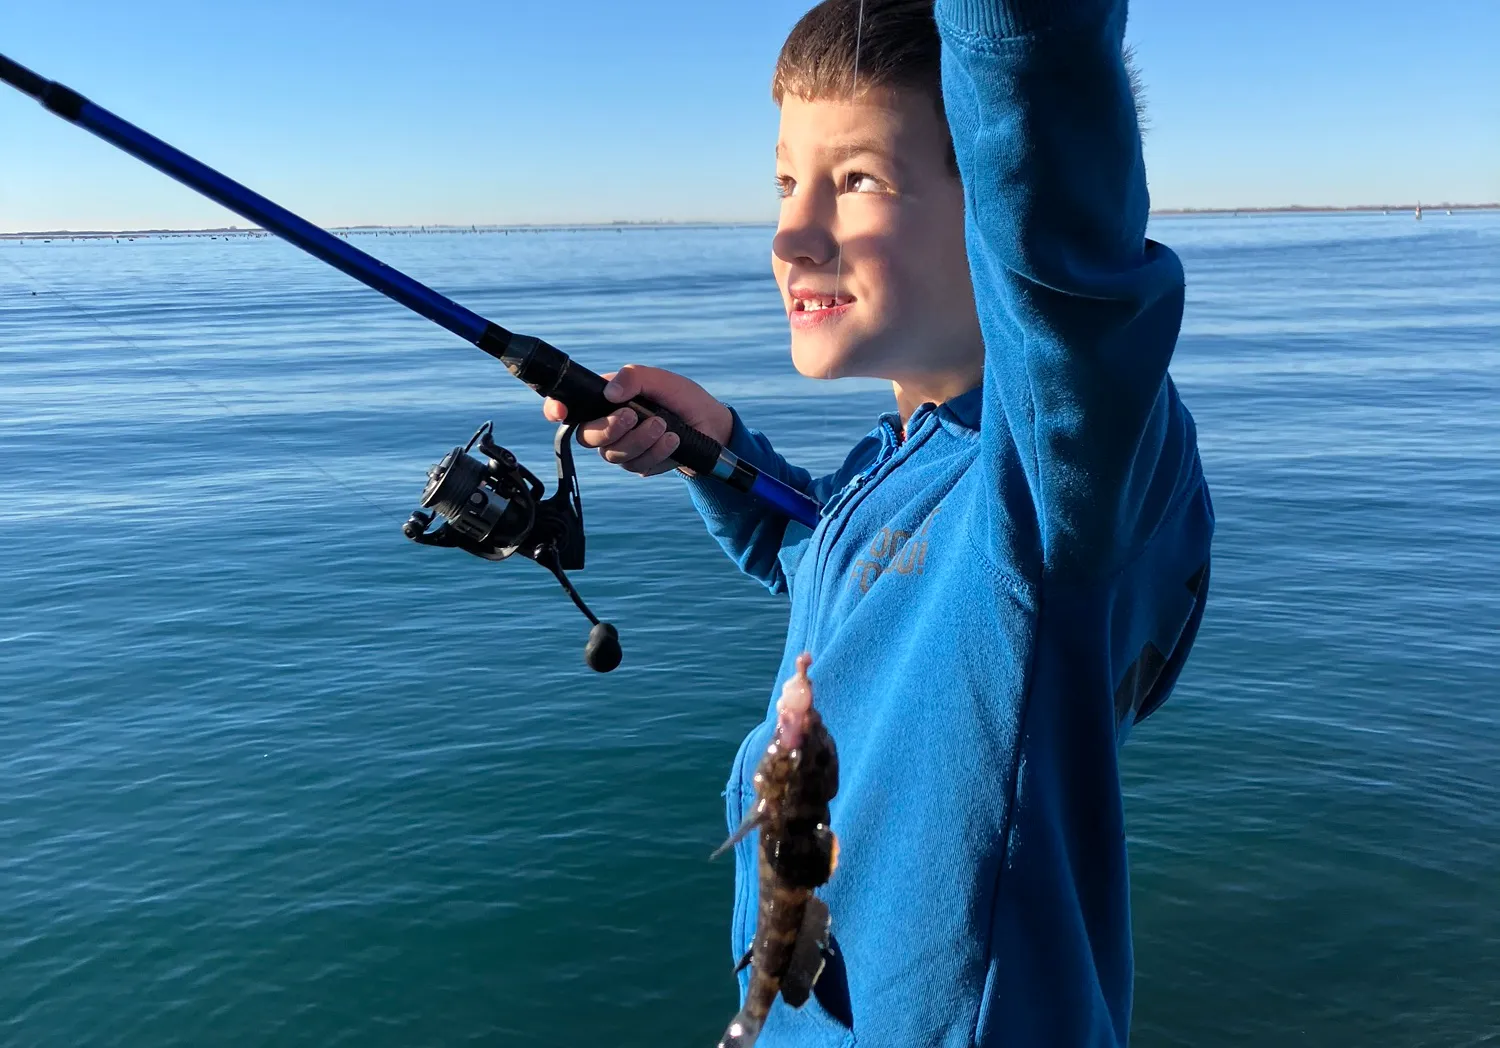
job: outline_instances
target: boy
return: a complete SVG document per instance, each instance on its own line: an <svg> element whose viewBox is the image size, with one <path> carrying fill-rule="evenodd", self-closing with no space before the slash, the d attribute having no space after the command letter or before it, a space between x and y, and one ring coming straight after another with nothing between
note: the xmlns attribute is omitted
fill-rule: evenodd
<svg viewBox="0 0 1500 1048"><path fill-rule="evenodd" d="M1206 596L1212 512L1197 456L1194 425L1166 374L1182 314L1184 277L1175 255L1144 237L1148 203L1135 108L1122 57L1126 0L936 0L864 0L826 0L803 18L784 45L773 85L781 116L776 172L783 199L772 264L789 316L793 362L808 377L875 376L892 380L897 405L831 477L814 478L787 463L731 410L681 375L629 365L613 377L612 401L648 394L750 461L825 503L814 533L710 479L690 480L691 495L712 532L742 569L792 601L781 679L810 651L816 703L839 746L842 783L831 813L844 859L822 894L832 913L854 1016L852 1035L813 999L800 1011L777 1004L761 1038L765 1046L1090 1046L1127 1042L1133 968L1118 748L1132 727L1165 699L1193 642ZM629 470L664 472L676 440L624 410L581 429L581 440ZM733 956L748 948L756 912L755 838L737 846ZM731 830L754 792L749 779L775 721L774 708L739 750L726 795Z"/></svg>

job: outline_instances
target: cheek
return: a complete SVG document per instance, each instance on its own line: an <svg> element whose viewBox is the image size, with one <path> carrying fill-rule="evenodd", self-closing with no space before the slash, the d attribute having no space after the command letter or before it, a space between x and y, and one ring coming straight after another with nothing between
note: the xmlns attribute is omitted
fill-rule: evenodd
<svg viewBox="0 0 1500 1048"><path fill-rule="evenodd" d="M972 277L970 272L965 229L965 211L961 193L956 191L946 197L933 216L933 243L931 249L935 258L941 261L937 267L949 288L951 298L966 300L972 299Z"/></svg>
<svg viewBox="0 0 1500 1048"><path fill-rule="evenodd" d="M905 285L921 298L916 307L950 316L972 302L972 284L963 232L962 210L939 209L914 230L909 252L904 257L910 261Z"/></svg>
<svg viewBox="0 0 1500 1048"><path fill-rule="evenodd" d="M920 216L912 216L870 237L867 243L868 249L859 260L858 274L862 285L869 291L884 324L898 324L904 319L923 310L937 285L931 271L933 259L927 242L931 238L922 227Z"/></svg>
<svg viewBox="0 0 1500 1048"><path fill-rule="evenodd" d="M898 307L905 295L903 291L907 235L899 222L891 221L867 226L843 242L842 272L849 280L851 291L862 299L868 307L883 315Z"/></svg>

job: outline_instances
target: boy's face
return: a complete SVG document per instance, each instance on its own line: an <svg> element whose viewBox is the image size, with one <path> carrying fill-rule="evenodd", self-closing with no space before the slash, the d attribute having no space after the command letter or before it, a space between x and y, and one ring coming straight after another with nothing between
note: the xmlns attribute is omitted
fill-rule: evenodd
<svg viewBox="0 0 1500 1048"><path fill-rule="evenodd" d="M961 183L948 164L948 133L932 99L916 91L878 89L864 93L858 101L809 101L788 95L782 103L776 177L782 200L772 263L790 321L792 357L799 372L813 378L871 377L918 385L952 373L974 374L983 355L964 242L964 207Z"/></svg>

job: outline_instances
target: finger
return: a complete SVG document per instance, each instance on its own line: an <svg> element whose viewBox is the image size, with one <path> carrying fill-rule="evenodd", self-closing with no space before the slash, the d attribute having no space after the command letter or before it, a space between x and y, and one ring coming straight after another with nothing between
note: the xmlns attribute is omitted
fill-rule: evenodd
<svg viewBox="0 0 1500 1048"><path fill-rule="evenodd" d="M652 475L656 472L672 468L670 457L678 445L678 437L674 434L668 433L655 442L651 447L635 458L624 464L630 471L646 475Z"/></svg>
<svg viewBox="0 0 1500 1048"><path fill-rule="evenodd" d="M581 427L579 441L585 446L593 448L607 448L632 431L639 421L634 409L624 408L604 418L590 422Z"/></svg>
<svg viewBox="0 0 1500 1048"><path fill-rule="evenodd" d="M666 434L666 424L659 418L654 417L646 420L606 446L603 451L604 458L611 463L622 465L629 463L653 447ZM635 414L629 409L623 409L621 413Z"/></svg>
<svg viewBox="0 0 1500 1048"><path fill-rule="evenodd" d="M566 421L567 413L566 405L559 401L552 398L545 398L543 404L543 416L552 422L561 423Z"/></svg>
<svg viewBox="0 0 1500 1048"><path fill-rule="evenodd" d="M608 380L604 390L605 398L614 403L622 403L630 400L643 392L646 375L653 370L639 365L627 364L611 376L605 376Z"/></svg>
<svg viewBox="0 0 1500 1048"><path fill-rule="evenodd" d="M648 470L641 471L640 475L645 476L656 476L672 472L679 468L674 461L669 459Z"/></svg>

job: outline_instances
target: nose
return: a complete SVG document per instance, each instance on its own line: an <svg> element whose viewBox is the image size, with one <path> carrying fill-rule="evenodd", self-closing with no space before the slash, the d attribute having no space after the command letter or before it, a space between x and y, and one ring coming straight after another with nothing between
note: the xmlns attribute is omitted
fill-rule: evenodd
<svg viewBox="0 0 1500 1048"><path fill-rule="evenodd" d="M784 263L809 268L817 268L831 263L838 253L838 242L832 231L832 208L824 206L816 194L810 192L790 197L783 202L777 230L772 246L774 255Z"/></svg>

